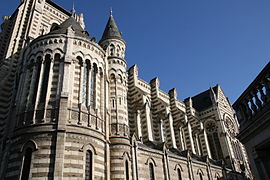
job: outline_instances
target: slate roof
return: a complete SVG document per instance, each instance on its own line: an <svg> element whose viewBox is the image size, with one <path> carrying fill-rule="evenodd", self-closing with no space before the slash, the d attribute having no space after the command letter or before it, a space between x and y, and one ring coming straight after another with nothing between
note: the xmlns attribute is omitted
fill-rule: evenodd
<svg viewBox="0 0 270 180"><path fill-rule="evenodd" d="M88 32L83 29L80 24L76 21L74 17L70 16L68 19L58 26L53 27L50 33L48 34L65 34L67 33L67 29L71 26L71 28L75 31L75 35L86 38L90 39L89 38L89 36Z"/></svg>
<svg viewBox="0 0 270 180"><path fill-rule="evenodd" d="M122 39L121 33L120 32L112 15L110 15L109 19L105 28L103 35L101 39L101 41L108 39Z"/></svg>
<svg viewBox="0 0 270 180"><path fill-rule="evenodd" d="M213 105L210 95L211 91L209 90L211 89L207 90L193 97L192 98L193 108L194 108L199 111L205 110L206 109L212 106ZM213 87L214 92L217 96L218 89L218 86L214 86L216 87Z"/></svg>

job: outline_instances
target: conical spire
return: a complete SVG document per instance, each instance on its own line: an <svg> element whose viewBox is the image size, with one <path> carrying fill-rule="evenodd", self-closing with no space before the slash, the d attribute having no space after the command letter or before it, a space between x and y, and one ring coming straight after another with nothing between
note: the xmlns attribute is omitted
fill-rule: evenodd
<svg viewBox="0 0 270 180"><path fill-rule="evenodd" d="M113 17L112 12L112 8L110 11L110 16L108 21L104 32L102 37L101 41L108 39L122 39L121 33L120 32Z"/></svg>

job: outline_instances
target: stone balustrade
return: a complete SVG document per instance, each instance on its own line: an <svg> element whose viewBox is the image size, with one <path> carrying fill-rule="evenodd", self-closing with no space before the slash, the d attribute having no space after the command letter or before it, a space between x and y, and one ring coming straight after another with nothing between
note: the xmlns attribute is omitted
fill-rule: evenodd
<svg viewBox="0 0 270 180"><path fill-rule="evenodd" d="M235 110L240 124L240 129L244 128L249 124L255 119L254 117L262 111L267 106L269 106L270 98L270 61L266 66L256 78L236 101L233 106Z"/></svg>

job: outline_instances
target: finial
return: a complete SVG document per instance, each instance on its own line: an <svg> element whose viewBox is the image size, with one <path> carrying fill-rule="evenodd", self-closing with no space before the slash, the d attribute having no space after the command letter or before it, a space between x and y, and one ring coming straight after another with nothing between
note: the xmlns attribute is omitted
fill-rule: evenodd
<svg viewBox="0 0 270 180"><path fill-rule="evenodd" d="M110 16L112 16L113 15L113 11L111 6L110 11Z"/></svg>
<svg viewBox="0 0 270 180"><path fill-rule="evenodd" d="M74 5L74 0L73 2L73 6L71 11L73 18L75 16L75 12L76 12Z"/></svg>

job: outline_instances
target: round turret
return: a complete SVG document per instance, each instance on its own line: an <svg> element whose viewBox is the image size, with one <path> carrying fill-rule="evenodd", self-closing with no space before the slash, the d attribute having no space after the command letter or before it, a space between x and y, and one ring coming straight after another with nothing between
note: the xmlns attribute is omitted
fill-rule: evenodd
<svg viewBox="0 0 270 180"><path fill-rule="evenodd" d="M109 19L102 37L99 43L106 53L108 66L109 87L109 92L111 115L112 115L111 120L111 134L118 136L123 136L127 137L129 133L128 116L127 107L127 77L125 55L126 43L125 43L113 17L111 12Z"/></svg>
<svg viewBox="0 0 270 180"><path fill-rule="evenodd" d="M106 67L104 50L96 43L91 41L88 34L72 16L62 24L53 26L50 33L39 37L31 42L25 53L23 61L18 93L16 100L16 117L17 123L15 132L11 147L19 150L15 151L10 151L10 155L18 157L15 163L21 165L19 171L23 175L17 174L15 179L30 179L39 177L36 172L43 172L43 174L48 174L48 178L77 177L84 179L91 177L93 179L105 179L105 175L94 170L98 167L100 171L106 172L105 155L106 140L105 135L106 130L105 121L105 113L104 109L106 100L105 91L105 73ZM39 161L47 161L42 166L38 166ZM28 167L30 160L33 165ZM46 158L50 156L50 161Z"/></svg>
<svg viewBox="0 0 270 180"><path fill-rule="evenodd" d="M110 121L110 133L109 138L110 142L111 170L111 175L110 179L114 180L119 179L126 179L130 175L123 169L131 169L131 162L128 158L131 156L130 143L128 114L127 99L127 93L128 89L127 84L127 75L126 68L127 64L125 60L125 54L126 44L122 37L120 32L111 13L100 43L99 43L106 53L108 69L109 89L109 99ZM119 155L123 157L123 159L117 158Z"/></svg>

